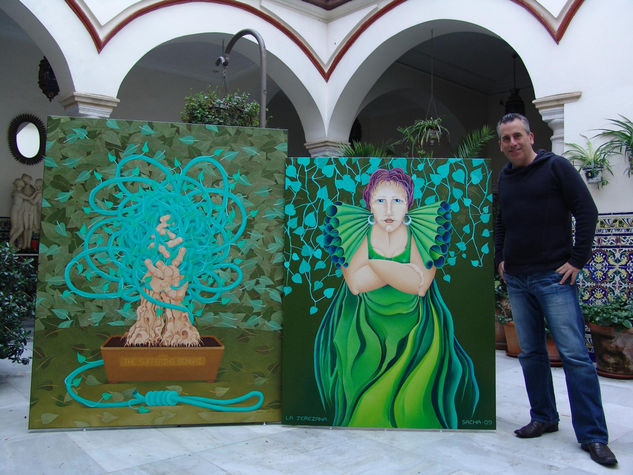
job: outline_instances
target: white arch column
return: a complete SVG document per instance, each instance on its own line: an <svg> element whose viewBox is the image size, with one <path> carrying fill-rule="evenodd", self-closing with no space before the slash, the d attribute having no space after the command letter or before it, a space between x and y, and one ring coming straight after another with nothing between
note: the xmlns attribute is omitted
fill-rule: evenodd
<svg viewBox="0 0 633 475"><path fill-rule="evenodd" d="M535 99L533 103L539 111L543 119L553 131L553 135L551 136L552 152L556 154L561 155L564 151L564 104L577 101L581 97L582 93L578 91L574 92L558 94Z"/></svg>
<svg viewBox="0 0 633 475"><path fill-rule="evenodd" d="M324 139L308 142L303 145L309 150L311 157L321 157L325 156L330 157L336 157L340 156L340 148L348 144L347 142L332 140L325 138Z"/></svg>
<svg viewBox="0 0 633 475"><path fill-rule="evenodd" d="M72 116L102 118L108 118L121 100L115 97L90 93L74 92L69 96L59 101L67 112Z"/></svg>

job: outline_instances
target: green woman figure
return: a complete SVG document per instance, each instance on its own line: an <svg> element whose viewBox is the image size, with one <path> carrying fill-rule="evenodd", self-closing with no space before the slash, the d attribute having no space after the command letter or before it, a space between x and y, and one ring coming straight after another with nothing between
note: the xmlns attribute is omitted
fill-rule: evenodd
<svg viewBox="0 0 633 475"><path fill-rule="evenodd" d="M443 266L451 234L450 211L446 203L435 203L411 210L414 189L412 179L401 168L379 169L372 174L362 196L369 209L338 203L328 209L325 225L325 247L336 264L340 266L344 279L322 321L316 336L314 358L316 380L323 405L333 419L331 424L341 426L421 428L457 428L460 420L472 416L478 402L479 392L471 360L455 338L451 314L440 294L435 279L436 268Z"/></svg>

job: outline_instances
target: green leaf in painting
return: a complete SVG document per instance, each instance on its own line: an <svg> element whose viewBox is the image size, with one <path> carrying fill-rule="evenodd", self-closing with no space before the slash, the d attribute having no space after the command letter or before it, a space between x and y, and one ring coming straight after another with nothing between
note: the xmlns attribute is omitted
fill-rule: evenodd
<svg viewBox="0 0 633 475"><path fill-rule="evenodd" d="M84 170L79 173L79 175L75 178L74 182L77 183L83 182L89 179L91 175L91 172L88 170Z"/></svg>
<svg viewBox="0 0 633 475"><path fill-rule="evenodd" d="M141 133L145 135L151 135L155 133L155 132L148 124L144 124L140 129ZM148 150L144 150L145 153ZM147 145L148 144L145 144L145 148Z"/></svg>
<svg viewBox="0 0 633 475"><path fill-rule="evenodd" d="M55 309L51 309L51 310L58 318L66 320L69 319L68 311L67 309L53 308Z"/></svg>
<svg viewBox="0 0 633 475"><path fill-rule="evenodd" d="M43 425L47 425L49 424L59 417L59 415L57 414L47 413L43 413L40 417L41 421Z"/></svg>
<svg viewBox="0 0 633 475"><path fill-rule="evenodd" d="M74 168L80 163L81 159L82 158L68 158L64 160L63 164L68 168Z"/></svg>
<svg viewBox="0 0 633 475"><path fill-rule="evenodd" d="M65 202L72 196L73 192L73 190L66 192L59 192L57 195L57 196L56 200L60 202Z"/></svg>
<svg viewBox="0 0 633 475"><path fill-rule="evenodd" d="M251 157L255 156L260 154L260 152L257 148L250 146L245 146L241 148Z"/></svg>
<svg viewBox="0 0 633 475"><path fill-rule="evenodd" d="M124 151L121 156L123 157L131 154L136 153L138 146L137 144L129 144Z"/></svg>
<svg viewBox="0 0 633 475"><path fill-rule="evenodd" d="M56 162L51 158L47 156L46 156L44 161L45 167L52 168L58 168L58 166Z"/></svg>
<svg viewBox="0 0 633 475"><path fill-rule="evenodd" d="M50 285L54 286L65 285L65 281L63 276L54 275L46 279L46 282Z"/></svg>
<svg viewBox="0 0 633 475"><path fill-rule="evenodd" d="M238 152L236 151L229 151L231 152L227 152L222 158L223 160L230 161L234 159L238 154Z"/></svg>
<svg viewBox="0 0 633 475"><path fill-rule="evenodd" d="M185 137L180 137L179 140L183 143L187 145L193 145L197 140L192 136L183 136Z"/></svg>

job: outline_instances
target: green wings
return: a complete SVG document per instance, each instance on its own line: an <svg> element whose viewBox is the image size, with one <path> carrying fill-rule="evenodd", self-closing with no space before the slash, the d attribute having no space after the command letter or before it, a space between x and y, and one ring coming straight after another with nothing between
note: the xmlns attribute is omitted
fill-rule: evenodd
<svg viewBox="0 0 633 475"><path fill-rule="evenodd" d="M369 210L357 206L336 202L326 210L326 217L324 221L323 238L324 247L336 265L346 267L367 234L370 224L371 214ZM439 269L446 263L446 256L452 233L450 208L446 202L437 202L408 211L410 219L409 227L425 265L429 269L434 266Z"/></svg>

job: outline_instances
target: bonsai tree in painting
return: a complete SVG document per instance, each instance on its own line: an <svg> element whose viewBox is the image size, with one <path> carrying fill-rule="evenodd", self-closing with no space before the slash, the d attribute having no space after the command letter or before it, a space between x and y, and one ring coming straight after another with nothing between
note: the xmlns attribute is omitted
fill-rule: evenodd
<svg viewBox="0 0 633 475"><path fill-rule="evenodd" d="M218 301L222 295L238 286L242 279L242 272L230 256L230 250L236 249L246 223L246 213L240 198L232 193L227 174L219 161L209 156L196 157L183 166L172 169L151 157L134 154L119 160L113 177L102 181L89 194L89 206L83 210L93 217L90 227L82 228L83 243L65 268L65 280L70 291L89 299L119 299L124 307L135 306L136 320L125 336L125 344L131 346L200 346L200 334L193 324L196 307Z"/></svg>

